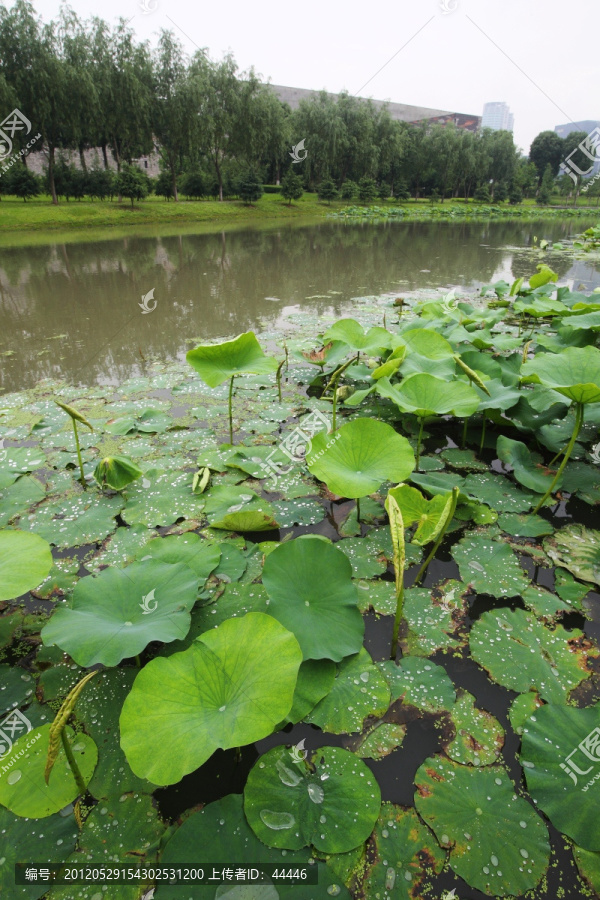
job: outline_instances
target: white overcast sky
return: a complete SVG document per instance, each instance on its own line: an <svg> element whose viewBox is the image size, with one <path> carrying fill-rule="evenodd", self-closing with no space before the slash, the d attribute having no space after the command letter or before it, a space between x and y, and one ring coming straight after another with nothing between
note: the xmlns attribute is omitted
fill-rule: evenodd
<svg viewBox="0 0 600 900"><path fill-rule="evenodd" d="M207 49L214 60L231 50L241 70L254 66L259 74L277 84L336 92L342 89L367 97L480 115L485 101L507 101L515 117L515 143L527 152L536 133L566 122L600 118L598 33L600 25L599 0L373 0L369 3L352 0L224 0L220 2L192 2L185 0L74 0L70 5L83 19L95 15L111 21L132 17L131 25L139 39L154 43L160 28L171 28L179 37L190 54L198 47ZM57 15L61 0L33 0L35 10L47 21ZM144 15L143 3L153 10ZM456 8L444 14L443 6Z"/></svg>

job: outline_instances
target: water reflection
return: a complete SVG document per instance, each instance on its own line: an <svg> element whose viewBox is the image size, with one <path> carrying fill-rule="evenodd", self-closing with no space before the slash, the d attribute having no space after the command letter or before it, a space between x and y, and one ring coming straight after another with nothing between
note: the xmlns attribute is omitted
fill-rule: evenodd
<svg viewBox="0 0 600 900"><path fill-rule="evenodd" d="M4 249L0 254L0 355L0 377L0 389L10 391L32 386L42 377L61 377L73 384L117 383L141 370L143 358L171 359L183 356L191 341L228 337L259 326L275 327L282 310L293 305L319 313L345 314L353 297L432 286L459 285L472 288L501 277L529 276L535 263L531 256L505 248L531 246L534 235L555 240L577 232L587 225L580 220L575 223L391 223L376 225L327 222L312 226L159 237L130 237L93 243L54 244ZM553 257L550 261L562 278L590 288L600 283L598 272L581 262L572 267L567 258ZM152 287L158 305L153 313L143 314L138 305Z"/></svg>

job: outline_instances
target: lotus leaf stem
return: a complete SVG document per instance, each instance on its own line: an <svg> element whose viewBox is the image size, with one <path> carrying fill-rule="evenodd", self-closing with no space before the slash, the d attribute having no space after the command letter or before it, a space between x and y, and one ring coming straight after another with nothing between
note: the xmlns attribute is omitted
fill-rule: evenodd
<svg viewBox="0 0 600 900"><path fill-rule="evenodd" d="M360 522L360 498L356 498L356 502L357 522Z"/></svg>
<svg viewBox="0 0 600 900"><path fill-rule="evenodd" d="M479 449L480 455L483 450L486 433L486 423L487 419L486 419L485 410L483 413L482 431L480 445Z"/></svg>
<svg viewBox="0 0 600 900"><path fill-rule="evenodd" d="M459 488L455 487L452 490L452 499L446 519L432 549L420 569L413 584L416 586L423 576L429 564L434 557L443 539L454 516L458 502L459 492Z"/></svg>
<svg viewBox="0 0 600 900"><path fill-rule="evenodd" d="M422 437L424 425L424 417L419 417L419 430L417 443L416 460L415 471L419 471L420 456L421 448Z"/></svg>
<svg viewBox="0 0 600 900"><path fill-rule="evenodd" d="M87 790L85 783L76 762L71 749L65 729L61 730L61 739L67 760L72 772L79 791L80 795L85 795Z"/></svg>
<svg viewBox="0 0 600 900"><path fill-rule="evenodd" d="M72 417L71 419L74 432L77 456L80 470L80 480L84 488L86 485L84 473L81 453L76 420Z"/></svg>
<svg viewBox="0 0 600 900"><path fill-rule="evenodd" d="M404 597L403 572L401 575L400 583L397 587L396 598L396 602L397 602L393 628L391 654L391 659L395 660L397 652L400 624L403 615Z"/></svg>
<svg viewBox="0 0 600 900"><path fill-rule="evenodd" d="M467 430L469 419L469 417L466 417L464 421L462 439L462 449L464 450L466 445L467 437Z"/></svg>
<svg viewBox="0 0 600 900"><path fill-rule="evenodd" d="M229 421L230 444L233 444L233 430L232 407L232 401L234 377L233 374L230 380L228 403Z"/></svg>
<svg viewBox="0 0 600 900"><path fill-rule="evenodd" d="M283 359L277 368L276 375L278 390L279 401L282 402L281 379L281 374L282 368L286 361L287 360Z"/></svg>
<svg viewBox="0 0 600 900"><path fill-rule="evenodd" d="M576 410L575 422L572 435L564 453L563 459L550 486L533 511L533 514L536 514L551 494L559 480L569 459L583 423L584 417L584 404L577 401Z"/></svg>

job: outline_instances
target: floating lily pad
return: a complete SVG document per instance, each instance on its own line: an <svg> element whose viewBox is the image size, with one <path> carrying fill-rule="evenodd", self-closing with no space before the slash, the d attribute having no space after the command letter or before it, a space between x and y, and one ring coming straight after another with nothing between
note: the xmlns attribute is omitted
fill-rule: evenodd
<svg viewBox="0 0 600 900"><path fill-rule="evenodd" d="M571 574L567 570L560 568L555 568L555 589L558 595L566 602L580 610L582 607L582 601L587 595L590 589L589 585L576 581Z"/></svg>
<svg viewBox="0 0 600 900"><path fill-rule="evenodd" d="M446 748L446 752L449 757L457 762L474 766L489 765L497 761L504 743L504 730L497 720L489 713L475 707L475 698L467 691L459 690L456 701L450 712L451 719L456 731L456 736Z"/></svg>
<svg viewBox="0 0 600 900"><path fill-rule="evenodd" d="M362 890L365 897L380 897L384 900L417 900L424 896L421 889L428 874L441 872L447 854L441 849L428 828L421 822L414 809L404 809L389 803L383 803L374 831L370 849L373 855L368 858Z"/></svg>
<svg viewBox="0 0 600 900"><path fill-rule="evenodd" d="M370 608L383 615L394 615L396 610L396 596L394 582L381 580L355 580L355 584L358 594L358 607L363 614Z"/></svg>
<svg viewBox="0 0 600 900"><path fill-rule="evenodd" d="M0 780L0 803L17 815L29 818L43 818L61 810L78 797L80 792L68 762L61 742L58 754L47 785L44 776L51 724L36 727L13 743L11 758L15 761ZM97 761L97 750L92 738L82 733L76 734L67 726L65 731L71 750L84 782L89 783Z"/></svg>
<svg viewBox="0 0 600 900"><path fill-rule="evenodd" d="M497 597L510 597L521 594L530 583L513 551L507 544L488 539L481 535L466 535L450 550L459 567L461 577L465 583L472 585L475 591Z"/></svg>
<svg viewBox="0 0 600 900"><path fill-rule="evenodd" d="M452 448L441 451L440 457L444 460L453 468L470 472L488 472L488 466L476 457L475 453L471 450L465 449ZM424 459L421 458L420 467L423 468Z"/></svg>
<svg viewBox="0 0 600 900"><path fill-rule="evenodd" d="M258 497L256 493L245 486L239 487L228 485L218 485L213 487L207 496L205 509L211 527L234 531L260 531L277 529L279 527L275 517L275 511L272 505L267 501Z"/></svg>
<svg viewBox="0 0 600 900"><path fill-rule="evenodd" d="M600 853L591 852L577 846L573 846L573 853L580 875L591 887L597 894L600 893Z"/></svg>
<svg viewBox="0 0 600 900"><path fill-rule="evenodd" d="M352 753L336 747L324 747L315 752L312 762L314 769L310 771L304 762L296 763L285 748L275 747L260 758L249 774L244 793L244 810L249 824L259 839L268 846L295 850L310 844L323 853L344 853L360 845L371 833L381 807L381 794L376 780L365 764Z"/></svg>
<svg viewBox="0 0 600 900"><path fill-rule="evenodd" d="M122 514L123 519L130 525L143 524L150 526L169 526L181 518L189 520L201 520L204 507L204 495L194 494L191 489L191 477L187 472L177 473L153 469L146 472L143 478L129 486L126 492L127 502Z"/></svg>
<svg viewBox="0 0 600 900"><path fill-rule="evenodd" d="M351 563L353 578L372 578L385 572L387 568L387 560L376 544L361 537L343 539L337 543L336 547L345 553Z"/></svg>
<svg viewBox="0 0 600 900"><path fill-rule="evenodd" d="M384 722L377 725L365 734L358 747L354 751L360 758L368 758L378 760L386 757L401 745L406 734L406 726L401 724L389 723Z"/></svg>
<svg viewBox="0 0 600 900"><path fill-rule="evenodd" d="M164 563L173 564L181 563L188 567L195 573L201 587L209 576L219 565L221 558L221 551L219 545L211 543L192 532L179 535L171 535L160 538L156 538L145 544L137 554L137 558L143 561L147 559L153 559Z"/></svg>
<svg viewBox="0 0 600 900"><path fill-rule="evenodd" d="M279 363L274 359L265 355L253 332L245 332L232 340L212 345L200 346L186 353L186 359L209 387L214 388L220 385L234 376L247 373L258 374L265 374L274 373Z"/></svg>
<svg viewBox="0 0 600 900"><path fill-rule="evenodd" d="M317 704L332 690L336 676L336 664L332 661L327 659L311 660L304 660L300 668L295 689L292 708L284 720L284 724L290 723L294 724L304 719Z"/></svg>
<svg viewBox="0 0 600 900"><path fill-rule="evenodd" d="M22 531L8 529L0 531L0 601L16 598L39 585L46 578L52 566L52 556L49 544L44 539L37 535Z"/></svg>
<svg viewBox="0 0 600 900"><path fill-rule="evenodd" d="M35 510L31 515L20 520L20 527L34 532L58 548L77 547L83 544L102 540L116 528L115 516L122 510L125 501L120 496L104 497L89 493L71 498L47 501Z"/></svg>
<svg viewBox="0 0 600 900"><path fill-rule="evenodd" d="M343 553L326 539L308 535L282 544L266 557L263 572L263 583L270 599L269 612L296 635L306 659L328 658L337 661L361 649L364 632L364 623L357 606L357 593L352 581L350 563Z"/></svg>
<svg viewBox="0 0 600 900"><path fill-rule="evenodd" d="M600 851L600 823L598 817L598 802L600 794L600 704L581 709L551 702L538 710L529 718L523 730L520 760L524 768L528 788L536 802L557 829L572 838L583 850Z"/></svg>
<svg viewBox="0 0 600 900"><path fill-rule="evenodd" d="M571 572L579 579L600 585L600 531L587 528L580 524L573 524L561 529L544 541L543 546L548 555L556 564L565 568Z"/></svg>
<svg viewBox="0 0 600 900"><path fill-rule="evenodd" d="M513 730L518 734L522 734L525 723L529 718L542 704L537 692L529 691L516 697L509 709L509 717Z"/></svg>
<svg viewBox="0 0 600 900"><path fill-rule="evenodd" d="M390 660L377 664L390 686L392 703L401 697L404 704L409 704L428 712L437 712L443 709L449 710L454 704L456 697L454 686L443 667L432 662L415 657L405 657L397 664Z"/></svg>
<svg viewBox="0 0 600 900"><path fill-rule="evenodd" d="M359 652L343 660L340 664L339 669L331 690L312 710L305 718L305 721L320 726L323 731L336 734L349 733L362 730L364 720L368 716L382 716L386 711L390 702L390 689L386 680L374 665L368 652L363 647Z"/></svg>
<svg viewBox="0 0 600 900"><path fill-rule="evenodd" d="M532 454L528 447L522 442L511 439L501 434L497 441L497 451L499 459L504 463L512 467L514 475L518 482L527 488L542 494L546 492L553 482L554 475L541 465L542 459L539 454Z"/></svg>
<svg viewBox="0 0 600 900"><path fill-rule="evenodd" d="M508 534L519 537L537 537L551 534L554 530L552 525L545 519L537 515L529 514L503 513L498 519L498 524L502 530Z"/></svg>
<svg viewBox="0 0 600 900"><path fill-rule="evenodd" d="M298 498L294 500L277 501L273 502L273 506L275 517L281 528L291 527L295 525L300 526L314 525L322 521L326 516L325 510L321 504L317 499Z"/></svg>
<svg viewBox="0 0 600 900"><path fill-rule="evenodd" d="M44 499L46 492L44 487L40 481L33 477L24 476L19 478L13 483L0 491L0 527L7 525L12 519L24 513L30 508Z"/></svg>
<svg viewBox="0 0 600 900"><path fill-rule="evenodd" d="M120 527L108 538L100 552L91 559L86 560L86 568L91 572L96 572L108 566L115 566L122 567L131 562L143 547L150 541L156 537L156 531L142 524L138 524L126 528Z"/></svg>
<svg viewBox="0 0 600 900"><path fill-rule="evenodd" d="M187 565L171 565L149 560L133 564L124 569L110 568L102 571L98 576L82 578L75 587L71 607L60 607L42 630L42 639L46 645L57 644L79 664L88 667L100 662L106 665L117 665L123 658L136 656L153 640L168 642L185 636L190 627L190 611L197 598L198 578Z"/></svg>
<svg viewBox="0 0 600 900"><path fill-rule="evenodd" d="M31 675L24 669L20 667L14 667L6 665L0 665L0 715L2 715L10 710L22 705L34 694L35 688L35 683Z"/></svg>
<svg viewBox="0 0 600 900"><path fill-rule="evenodd" d="M151 849L161 836L165 829L157 814L150 797L145 794L120 793L121 795L102 800L92 810L86 820L79 839L79 849L90 859L108 866L118 863L125 864L133 855L140 864L155 858L156 850Z"/></svg>
<svg viewBox="0 0 600 900"><path fill-rule="evenodd" d="M569 611L572 607L555 594L534 584L532 584L525 589L521 595L527 609L532 610L539 619L549 620L554 618L565 611Z"/></svg>
<svg viewBox="0 0 600 900"><path fill-rule="evenodd" d="M540 622L531 614L519 609L513 611L503 609L485 612L473 626L470 635L471 656L489 672L494 681L520 693L535 689L543 699L553 702L564 702L570 691L588 676L587 659L598 654L594 651L585 651L576 643L584 634L576 629L568 631L558 624L551 630Z"/></svg>
<svg viewBox="0 0 600 900"><path fill-rule="evenodd" d="M231 619L197 639L189 649L168 658L155 658L141 670L125 703L120 717L121 745L134 772L156 784L174 784L204 763L216 749L240 746L262 739L290 712L302 654L295 637L270 616L259 613L250 613L239 619ZM171 752L164 754L165 746L169 746Z"/></svg>
<svg viewBox="0 0 600 900"><path fill-rule="evenodd" d="M408 632L404 641L411 655L428 656L440 649L450 648L458 646L459 642L453 635L456 625L453 619L453 612L463 609L463 602L456 589L450 598L451 587L443 596L447 598L444 605L432 604L432 595L430 589L418 588L410 588L405 591L404 617L408 624Z"/></svg>
<svg viewBox="0 0 600 900"><path fill-rule="evenodd" d="M17 862L27 864L33 860L43 858L58 863L65 861L74 848L78 837L78 827L73 814L67 815L56 814L38 821L17 817L6 809L0 807L0 832L3 836L0 864L0 879L3 900L37 900L48 891L48 884L43 881L26 885L15 885L15 866Z"/></svg>
<svg viewBox="0 0 600 900"><path fill-rule="evenodd" d="M396 433L392 427L375 419L360 418L343 425L334 435L319 433L313 437L310 454L306 461L310 472L321 481L325 482L331 492L354 499L364 497L376 491L384 481L400 482L405 480L413 470L415 465L414 453L407 439Z"/></svg>
<svg viewBox="0 0 600 900"><path fill-rule="evenodd" d="M503 475L488 472L484 474L469 474L465 479L461 490L475 500L486 504L498 512L526 512L533 506L535 495L530 492L521 489Z"/></svg>
<svg viewBox="0 0 600 900"><path fill-rule="evenodd" d="M550 854L547 827L529 804L518 796L504 769L499 767L472 768L438 758L430 758L421 765L415 776L415 804L420 815L431 828L442 845L450 848L450 867L470 885L490 896L520 895L535 887L547 868Z"/></svg>

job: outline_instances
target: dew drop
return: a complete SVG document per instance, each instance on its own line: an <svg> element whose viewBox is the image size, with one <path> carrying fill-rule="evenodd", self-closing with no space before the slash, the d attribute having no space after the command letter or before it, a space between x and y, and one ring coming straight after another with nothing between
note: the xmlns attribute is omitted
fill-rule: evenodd
<svg viewBox="0 0 600 900"><path fill-rule="evenodd" d="M8 775L7 782L12 785L18 782L21 778L22 774L20 770L16 770Z"/></svg>
<svg viewBox="0 0 600 900"><path fill-rule="evenodd" d="M323 788L319 785L312 783L308 783L308 793L310 798L312 802L319 804L323 802L324 796L324 792Z"/></svg>
<svg viewBox="0 0 600 900"><path fill-rule="evenodd" d="M385 886L387 890L392 890L394 886L396 875L395 868L389 867L386 873L386 877Z"/></svg>
<svg viewBox="0 0 600 900"><path fill-rule="evenodd" d="M333 884L327 887L327 893L331 896L338 896L341 892L341 888L338 884Z"/></svg>
<svg viewBox="0 0 600 900"><path fill-rule="evenodd" d="M494 855L492 855L491 858L491 862L493 866L497 867L498 865L498 858Z"/></svg>
<svg viewBox="0 0 600 900"><path fill-rule="evenodd" d="M259 814L261 819L266 826L273 830L281 830L291 828L295 825L295 817L289 813L283 812L279 812L268 810L262 810Z"/></svg>

